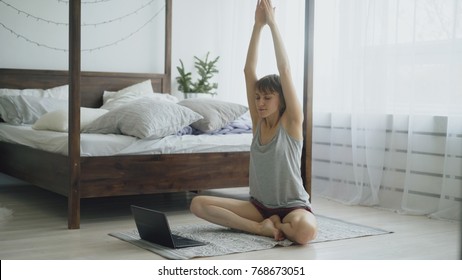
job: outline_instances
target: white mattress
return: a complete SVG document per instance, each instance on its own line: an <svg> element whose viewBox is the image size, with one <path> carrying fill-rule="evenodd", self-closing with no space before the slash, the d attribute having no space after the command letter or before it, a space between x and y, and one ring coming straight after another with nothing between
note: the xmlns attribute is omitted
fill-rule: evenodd
<svg viewBox="0 0 462 280"><path fill-rule="evenodd" d="M205 152L226 152L249 151L252 137L252 133L217 135L187 135L179 136L173 135L154 140L146 139L139 139L131 136L108 134L85 134L81 133L81 156L102 156L136 154L198 153ZM36 130L27 125L19 126L10 125L5 123L0 123L0 141L16 143L43 150L55 153L64 154L68 154L68 146L67 133L56 132L50 131Z"/></svg>

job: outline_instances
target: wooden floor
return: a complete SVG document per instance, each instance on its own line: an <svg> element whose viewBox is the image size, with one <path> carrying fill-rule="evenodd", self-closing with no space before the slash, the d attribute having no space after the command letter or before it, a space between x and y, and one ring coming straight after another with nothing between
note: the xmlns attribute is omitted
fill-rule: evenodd
<svg viewBox="0 0 462 280"><path fill-rule="evenodd" d="M163 259L157 255L112 237L108 233L135 228L130 214L129 205L134 204L158 209L166 211L172 224L194 223L199 221L188 210L189 203L194 194L183 193L114 198L90 199L82 201L81 230L68 230L66 213L67 203L65 198L42 190L36 187L10 180L0 173L0 207L11 209L14 213L10 219L0 224L0 260L45 259L120 259L124 260ZM352 222L390 230L393 234L311 244L306 246L296 246L216 257L211 259L242 259L257 260L261 259L332 260L401 260L405 259L424 260L443 260L460 259L460 244L459 223L435 220L419 216L407 216L373 208L345 206L325 199L313 197L313 205L316 213ZM210 191L214 194L246 198L248 189L244 188Z"/></svg>

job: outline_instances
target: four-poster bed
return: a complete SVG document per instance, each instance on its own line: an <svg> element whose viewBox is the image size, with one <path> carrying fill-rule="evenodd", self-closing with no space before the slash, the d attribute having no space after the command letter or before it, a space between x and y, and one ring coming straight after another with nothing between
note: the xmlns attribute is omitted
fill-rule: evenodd
<svg viewBox="0 0 462 280"><path fill-rule="evenodd" d="M69 103L68 108L69 116L67 144L67 154L56 153L15 143L0 141L0 172L7 174L64 196L68 197L68 229L76 229L80 227L80 200L84 198L161 193L185 191L196 191L205 189L248 186L249 151L231 151L161 154L137 154L93 156L81 156L81 107L98 108L102 105L103 91L118 90L149 79L155 92L170 93L171 77L172 0L165 0L165 50L164 73L147 74L96 72L81 72L80 64L80 0L70 0L69 5L69 71L9 69L0 69L0 88L18 89L35 88L50 88L69 83ZM311 99L312 81L311 77L312 65L312 17L313 0L306 3L306 16L307 38L305 42L305 81L304 86L305 142L303 157L303 173L307 191L311 191L310 179L311 171Z"/></svg>

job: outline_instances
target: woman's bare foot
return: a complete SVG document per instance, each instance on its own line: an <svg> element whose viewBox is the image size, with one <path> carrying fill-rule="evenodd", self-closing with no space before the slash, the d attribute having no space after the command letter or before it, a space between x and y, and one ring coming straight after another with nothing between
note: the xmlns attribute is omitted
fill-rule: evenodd
<svg viewBox="0 0 462 280"><path fill-rule="evenodd" d="M282 224L280 217L278 215L274 215L269 218L273 223L273 224L278 231L279 232L277 238L275 235L275 239L279 241L281 241L285 239L286 238L283 232L280 228L280 227Z"/></svg>
<svg viewBox="0 0 462 280"><path fill-rule="evenodd" d="M281 230L278 229L273 221L273 220L277 221L274 218L270 217L270 218L263 220L260 224L260 229L261 235L269 237L273 237L275 240L280 241L285 239L285 237ZM280 219L279 222L280 224Z"/></svg>
<svg viewBox="0 0 462 280"><path fill-rule="evenodd" d="M275 227L279 229L279 228L281 224L281 220L279 216L278 215L274 215L268 218L269 219L273 222L273 223Z"/></svg>

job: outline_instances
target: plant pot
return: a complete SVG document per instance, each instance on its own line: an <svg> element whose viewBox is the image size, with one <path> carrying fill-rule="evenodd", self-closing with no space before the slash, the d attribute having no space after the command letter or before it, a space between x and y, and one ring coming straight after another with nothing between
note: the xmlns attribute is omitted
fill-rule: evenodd
<svg viewBox="0 0 462 280"><path fill-rule="evenodd" d="M197 98L212 98L216 95L215 94L207 93L186 93L185 96L186 99Z"/></svg>

